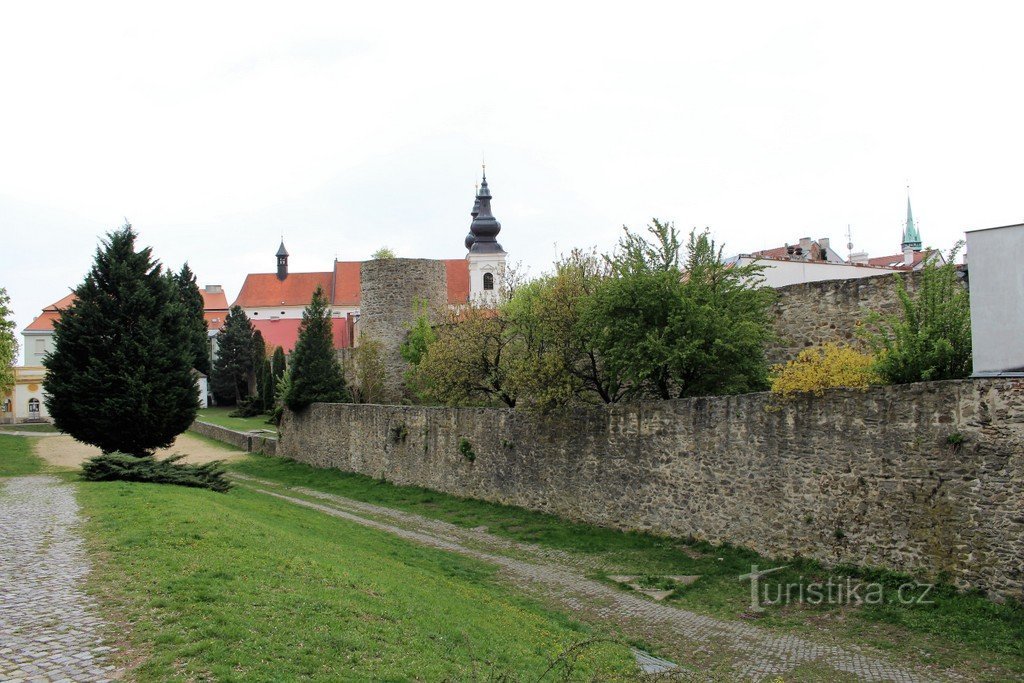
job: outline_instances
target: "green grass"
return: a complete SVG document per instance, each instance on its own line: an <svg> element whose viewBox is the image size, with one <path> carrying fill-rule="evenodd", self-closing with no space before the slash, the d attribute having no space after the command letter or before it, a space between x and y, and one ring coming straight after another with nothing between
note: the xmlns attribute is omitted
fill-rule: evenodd
<svg viewBox="0 0 1024 683"><path fill-rule="evenodd" d="M144 661L132 675L139 681L191 680L258 681L299 680L491 680L510 673L513 680L536 680L562 649L592 637L588 630L507 590L493 580L495 567L455 555L417 546L376 531L238 487L227 494L163 485L111 482L79 484L79 499L88 518L86 529L90 547L97 559L92 585L107 606L109 616L125 627L130 646L126 658L141 654ZM626 646L604 643L585 650L577 670L579 679L628 679L635 665Z"/></svg>
<svg viewBox="0 0 1024 683"><path fill-rule="evenodd" d="M895 598L897 587L910 578L896 574L853 569L829 571L809 560L773 560L744 549L619 531L566 521L557 517L513 507L460 498L420 488L396 486L361 475L315 468L280 458L252 456L230 466L237 471L291 485L307 487L455 523L467 527L486 526L491 533L562 550L595 556L608 569L596 577L604 579L607 574L633 574L648 577L674 574L702 576L694 585L678 588L668 601L680 607L725 618L748 618L750 584L737 579L757 563L762 569L789 564L789 568L771 576L772 583L807 583L845 575L883 584L886 595ZM935 604L906 607L894 601L878 605L845 606L809 605L770 608L754 622L764 626L808 634L831 634L844 642L866 642L918 658L923 652L927 661L941 661L949 665L993 666L1024 675L1024 609L1018 604L998 605L975 593L959 593L950 586L940 586L931 593Z"/></svg>
<svg viewBox="0 0 1024 683"><path fill-rule="evenodd" d="M0 434L4 431L31 432L50 433L56 433L59 431L52 423L23 423L17 424L0 425Z"/></svg>
<svg viewBox="0 0 1024 683"><path fill-rule="evenodd" d="M33 440L28 438L8 435L0 435L0 477L21 476L39 473L43 468L43 461L34 454L32 448Z"/></svg>
<svg viewBox="0 0 1024 683"><path fill-rule="evenodd" d="M276 426L267 422L268 416L260 415L246 418L230 417L230 413L235 411L235 407L211 407L198 410L197 420L207 422L238 431L269 430L276 433Z"/></svg>

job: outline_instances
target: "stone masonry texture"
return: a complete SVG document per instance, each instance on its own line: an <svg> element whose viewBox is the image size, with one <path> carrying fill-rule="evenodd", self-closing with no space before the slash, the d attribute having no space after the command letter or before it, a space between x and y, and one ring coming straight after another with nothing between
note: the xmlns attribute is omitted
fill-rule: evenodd
<svg viewBox="0 0 1024 683"><path fill-rule="evenodd" d="M540 417L507 409L315 404L301 414L285 413L277 454L320 467L333 467L401 484L421 486L455 495L514 505L609 527L741 545L776 558L800 555L832 564L846 563L945 578L964 588L978 588L993 596L1024 598L1024 379L963 380L829 392L787 402L767 393L616 405Z"/></svg>
<svg viewBox="0 0 1024 683"><path fill-rule="evenodd" d="M408 365L401 356L400 348L417 316L417 304L424 301L430 314L447 306L447 277L445 263L440 260L392 258L368 261L361 264L360 344L369 338L381 344L385 371L384 393L389 402L401 402L404 391L404 374Z"/></svg>

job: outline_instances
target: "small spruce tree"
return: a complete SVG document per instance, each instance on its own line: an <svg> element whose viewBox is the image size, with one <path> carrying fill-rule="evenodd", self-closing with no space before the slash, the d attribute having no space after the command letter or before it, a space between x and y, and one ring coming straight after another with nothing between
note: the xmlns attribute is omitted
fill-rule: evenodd
<svg viewBox="0 0 1024 683"><path fill-rule="evenodd" d="M171 274L174 283L178 290L185 311L186 323L189 333L189 345L194 358L193 367L205 375L210 375L210 367L208 333L208 327L205 320L204 312L205 308L203 298L195 276L186 262L177 274Z"/></svg>
<svg viewBox="0 0 1024 683"><path fill-rule="evenodd" d="M156 449L169 446L193 422L199 405L190 336L179 293L152 257L150 248L135 249L136 234L128 224L108 235L96 252L94 263L83 283L75 289L76 300L55 323L53 351L43 360L48 371L44 384L47 408L59 428L80 441L97 446L106 453L118 451L141 457L150 456Z"/></svg>
<svg viewBox="0 0 1024 683"><path fill-rule="evenodd" d="M224 326L218 334L218 352L213 371L213 389L218 401L233 401L239 405L249 394L249 376L253 371L253 340L255 331L251 322L240 306L233 306L225 320Z"/></svg>
<svg viewBox="0 0 1024 683"><path fill-rule="evenodd" d="M314 402L344 402L348 397L343 374L334 346L331 315L328 301L321 287L317 287L310 303L304 311L297 342L290 361L290 387L285 398L285 403L290 410L301 411Z"/></svg>

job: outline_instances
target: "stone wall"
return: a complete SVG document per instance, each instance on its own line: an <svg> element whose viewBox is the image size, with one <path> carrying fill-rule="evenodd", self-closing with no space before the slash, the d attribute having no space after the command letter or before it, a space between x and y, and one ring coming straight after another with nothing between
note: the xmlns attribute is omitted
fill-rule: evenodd
<svg viewBox="0 0 1024 683"><path fill-rule="evenodd" d="M244 451L269 455L275 455L277 451L277 439L267 434L236 431L231 429L210 423L195 420L189 428L189 430L201 435L227 444Z"/></svg>
<svg viewBox="0 0 1024 683"><path fill-rule="evenodd" d="M370 338L382 344L385 369L385 394L389 402L401 402L404 391L403 378L407 365L400 353L400 347L417 315L417 302L426 302L428 311L432 314L447 305L447 276L444 262L437 260L394 258L368 261L361 264L360 344Z"/></svg>
<svg viewBox="0 0 1024 683"><path fill-rule="evenodd" d="M996 595L1024 597L1024 380L991 378L828 392L825 396L782 403L768 393L623 405L574 412L557 418L541 418L502 409L316 404L301 415L285 414L278 454L321 467L334 467L402 484L417 485L452 494L524 507L594 524L742 545L774 557L800 555L831 563L847 563L948 577L961 587L978 587Z"/></svg>
<svg viewBox="0 0 1024 683"><path fill-rule="evenodd" d="M773 309L776 339L765 352L770 363L779 363L793 359L804 348L830 342L848 343L857 346L863 344L856 335L856 326L873 310L885 315L897 313L900 309L897 293L897 278L903 278L910 292L915 292L921 277L920 271L906 274L886 274L868 278L824 281L785 286L778 289L779 298Z"/></svg>

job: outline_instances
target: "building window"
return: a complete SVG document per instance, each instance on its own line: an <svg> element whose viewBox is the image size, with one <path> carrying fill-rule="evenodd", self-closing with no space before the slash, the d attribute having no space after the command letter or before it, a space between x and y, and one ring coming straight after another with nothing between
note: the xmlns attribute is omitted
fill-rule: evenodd
<svg viewBox="0 0 1024 683"><path fill-rule="evenodd" d="M2 407L2 413L9 413L13 412L12 402L10 398L4 400Z"/></svg>
<svg viewBox="0 0 1024 683"><path fill-rule="evenodd" d="M28 409L30 417L38 417L40 410L40 404L39 399L33 398L28 400Z"/></svg>
<svg viewBox="0 0 1024 683"><path fill-rule="evenodd" d="M492 273L488 272L483 274L483 286L484 290L494 290L494 277Z"/></svg>

